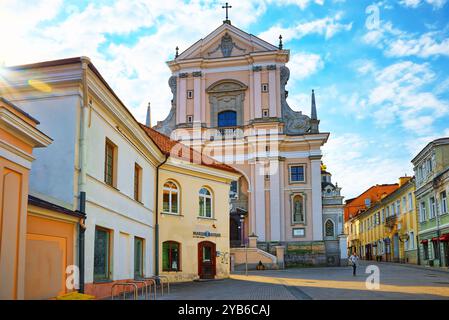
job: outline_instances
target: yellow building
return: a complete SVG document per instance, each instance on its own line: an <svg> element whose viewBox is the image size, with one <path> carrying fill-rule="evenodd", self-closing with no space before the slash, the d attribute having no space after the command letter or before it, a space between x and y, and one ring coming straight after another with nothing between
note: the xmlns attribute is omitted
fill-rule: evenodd
<svg viewBox="0 0 449 320"><path fill-rule="evenodd" d="M189 148L148 127L144 127L148 134L168 158L158 169L158 194L156 212L158 233L156 256L156 269L158 274L168 276L171 281L177 282L204 279L225 278L229 276L230 268L230 251L229 234L230 230L229 203L230 183L239 179L240 175L237 171L228 166L201 155Z"/></svg>
<svg viewBox="0 0 449 320"><path fill-rule="evenodd" d="M386 196L376 203L371 203L366 210L355 216L350 222L352 226L349 239L357 239L359 245L361 257L368 260L388 261L417 264L417 219L414 196L415 186L414 178L406 177L399 178L399 188Z"/></svg>

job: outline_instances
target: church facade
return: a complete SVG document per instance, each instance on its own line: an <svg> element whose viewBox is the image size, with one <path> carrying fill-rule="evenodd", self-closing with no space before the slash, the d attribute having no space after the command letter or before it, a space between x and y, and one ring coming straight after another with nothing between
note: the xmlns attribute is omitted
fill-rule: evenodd
<svg viewBox="0 0 449 320"><path fill-rule="evenodd" d="M286 87L290 74L287 64L290 56L289 50L284 50L281 37L277 47L232 25L228 19L221 26L180 54L176 53L174 60L167 62L172 74L168 82L173 96L170 113L165 120L158 122L154 129L193 148L201 153L231 166L243 176L231 186L230 234L232 246L237 247L246 244L249 236L257 236L258 246L268 252L273 251L273 246L281 244L286 246L286 262L299 263L325 263L324 251L321 172L322 147L327 141L329 133L319 131L314 91L312 91L310 116L294 111L288 104ZM310 261L298 261L294 253L301 250L301 244L316 248L316 252L322 254L318 260L312 255Z"/></svg>

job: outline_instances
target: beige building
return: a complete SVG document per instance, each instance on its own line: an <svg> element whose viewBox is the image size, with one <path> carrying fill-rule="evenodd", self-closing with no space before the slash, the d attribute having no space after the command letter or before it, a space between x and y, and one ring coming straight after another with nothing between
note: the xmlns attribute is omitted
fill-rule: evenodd
<svg viewBox="0 0 449 320"><path fill-rule="evenodd" d="M144 127L148 134L168 158L159 168L158 177L157 222L158 233L156 256L156 268L159 274L168 276L171 281L186 281L198 279L204 279L225 278L229 276L230 268L229 219L229 193L231 181L238 180L240 174L229 166L213 161L206 163L201 160L195 164L195 153L189 148L174 141L160 133L148 127Z"/></svg>

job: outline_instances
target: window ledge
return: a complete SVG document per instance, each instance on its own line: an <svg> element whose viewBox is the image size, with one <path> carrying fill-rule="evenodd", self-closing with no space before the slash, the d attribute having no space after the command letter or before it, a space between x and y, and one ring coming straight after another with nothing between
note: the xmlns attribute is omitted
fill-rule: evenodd
<svg viewBox="0 0 449 320"><path fill-rule="evenodd" d="M184 217L184 215L180 214L172 213L164 212L159 213L162 215L171 216Z"/></svg>
<svg viewBox="0 0 449 320"><path fill-rule="evenodd" d="M212 221L216 221L218 219L214 218L204 217L198 216L197 219L208 220Z"/></svg>
<svg viewBox="0 0 449 320"><path fill-rule="evenodd" d="M115 282L113 280L109 279L105 279L103 280L94 280L93 283L96 284L103 284Z"/></svg>

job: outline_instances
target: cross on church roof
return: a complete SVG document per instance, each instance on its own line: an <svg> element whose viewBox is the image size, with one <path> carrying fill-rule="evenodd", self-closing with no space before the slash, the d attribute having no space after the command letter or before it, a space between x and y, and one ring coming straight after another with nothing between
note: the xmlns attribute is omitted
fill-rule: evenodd
<svg viewBox="0 0 449 320"><path fill-rule="evenodd" d="M222 22L230 24L230 20L228 18L228 9L232 8L233 7L229 5L227 1L224 6L221 7L226 10L226 19Z"/></svg>

